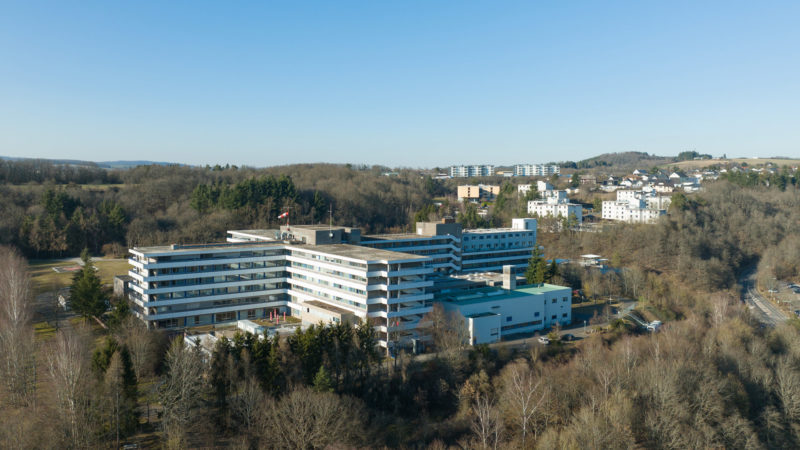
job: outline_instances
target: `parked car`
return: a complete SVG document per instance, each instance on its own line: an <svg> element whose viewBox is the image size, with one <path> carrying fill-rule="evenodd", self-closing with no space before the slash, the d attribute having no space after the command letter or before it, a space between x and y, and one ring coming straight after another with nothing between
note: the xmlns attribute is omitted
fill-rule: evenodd
<svg viewBox="0 0 800 450"><path fill-rule="evenodd" d="M771 293L778 293L778 290L773 288L774 289L769 289L768 292Z"/></svg>
<svg viewBox="0 0 800 450"><path fill-rule="evenodd" d="M545 336L542 336L538 338L538 342L545 345L549 345L550 344L550 340L549 338Z"/></svg>
<svg viewBox="0 0 800 450"><path fill-rule="evenodd" d="M573 341L575 338L575 336L571 334L565 334L560 338L564 341Z"/></svg>

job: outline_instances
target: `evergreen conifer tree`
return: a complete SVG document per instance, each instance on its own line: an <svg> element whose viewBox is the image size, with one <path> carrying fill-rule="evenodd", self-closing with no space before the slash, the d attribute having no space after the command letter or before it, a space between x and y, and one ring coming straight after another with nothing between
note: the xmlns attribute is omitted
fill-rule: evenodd
<svg viewBox="0 0 800 450"><path fill-rule="evenodd" d="M81 258L84 264L81 270L77 272L73 278L73 282L70 288L70 307L82 316L86 318L94 316L99 317L106 309L106 296L99 277L92 262L87 249L84 249L81 255Z"/></svg>

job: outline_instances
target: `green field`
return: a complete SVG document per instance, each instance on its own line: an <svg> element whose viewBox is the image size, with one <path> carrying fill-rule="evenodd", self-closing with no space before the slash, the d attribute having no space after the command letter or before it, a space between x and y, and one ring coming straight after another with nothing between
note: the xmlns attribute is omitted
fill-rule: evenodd
<svg viewBox="0 0 800 450"><path fill-rule="evenodd" d="M68 286L71 284L73 273L59 273L53 270L54 267L65 267L78 265L74 261L54 260L38 260L29 262L29 273L31 277L32 285L35 295L60 289ZM126 274L130 267L126 259L109 259L107 260L97 260L93 262L98 269L99 276L104 284L112 285L114 276Z"/></svg>
<svg viewBox="0 0 800 450"><path fill-rule="evenodd" d="M670 163L661 165L662 168L668 168L677 167L684 170L699 169L715 165L722 165L734 163L739 165L745 163L752 167L763 166L767 164L772 164L778 167L787 166L796 166L800 165L800 159L764 158L731 158L729 159L724 159L690 160Z"/></svg>

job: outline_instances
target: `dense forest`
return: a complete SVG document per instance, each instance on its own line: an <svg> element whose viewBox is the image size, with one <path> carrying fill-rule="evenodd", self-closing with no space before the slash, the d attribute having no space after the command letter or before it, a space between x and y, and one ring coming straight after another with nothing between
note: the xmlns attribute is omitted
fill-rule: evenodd
<svg viewBox="0 0 800 450"><path fill-rule="evenodd" d="M0 392L0 445L4 448L60 448L111 447L131 439L163 447L308 448L342 447L433 448L796 448L800 442L800 329L796 320L775 328L760 328L738 298L742 278L753 271L761 279L795 279L800 273L800 199L794 176L779 184L765 177L733 177L708 185L703 193L676 197L667 216L654 225L612 224L595 233L566 228L538 235L546 258L575 258L584 252L605 255L614 269L604 272L568 265L549 274L555 282L567 283L590 297L622 296L639 300L640 312L668 321L662 332L643 336L621 323L575 344L558 343L525 351L503 348L444 346L420 359L401 354L396 360L384 360L374 347L374 337L369 326L312 327L289 337L259 340L243 335L220 341L210 356L143 327L118 305L106 315L107 331L89 320L45 337L34 337L25 259L9 247L0 251L0 360L4 383ZM123 186L100 184L62 186L52 182L2 186L4 238L30 255L68 254L83 245L97 251L104 245L216 239L227 228L276 225L276 212L288 207L298 221L325 222L328 204L334 204L335 221L360 225L373 232L404 228L410 221L431 218L442 211L429 205L451 187L407 171L387 178L379 169L321 165L264 169L145 167L115 174ZM461 216L485 224L521 206L505 185L501 205L488 219L463 209ZM42 223L49 224L51 240L66 239L66 249L34 245L29 236Z"/></svg>
<svg viewBox="0 0 800 450"><path fill-rule="evenodd" d="M381 167L373 168L318 164L257 169L230 167L142 166L129 170L110 170L87 167L58 166L44 162L2 161L3 182L0 186L0 243L14 245L30 258L76 256L86 247L94 254L119 252L130 246L170 243L219 241L227 229L277 227L280 212L289 211L293 223L327 223L331 208L335 222L364 228L366 232L400 231L408 228L414 214L443 192L439 182L410 171L401 171L397 176L381 176Z"/></svg>
<svg viewBox="0 0 800 450"><path fill-rule="evenodd" d="M468 227L497 226L509 223L511 217L525 214L525 198L518 198L515 186L499 177L463 180L439 180L412 170L402 170L386 175L388 168L329 164L295 165L259 169L234 167L141 166L128 170L112 170L86 166L76 167L56 165L40 161L0 161L5 174L0 189L0 243L18 247L28 259L78 256L85 247L93 254L122 255L128 247L172 243L209 242L224 240L226 229L276 228L280 225L277 216L289 210L291 223L326 223L330 220L340 225L361 227L365 233L403 232L411 229L415 221L436 219L445 216L456 216ZM502 191L488 216L479 216L475 205L462 205L455 200L456 185L467 182L503 184Z"/></svg>

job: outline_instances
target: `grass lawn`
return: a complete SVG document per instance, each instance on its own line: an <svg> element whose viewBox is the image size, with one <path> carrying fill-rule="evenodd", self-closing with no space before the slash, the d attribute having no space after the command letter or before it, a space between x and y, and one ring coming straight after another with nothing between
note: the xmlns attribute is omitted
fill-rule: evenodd
<svg viewBox="0 0 800 450"><path fill-rule="evenodd" d="M113 280L114 276L127 274L131 267L128 263L127 259L110 259L106 260L101 260L95 261L95 265L98 269L101 280L104 284L113 284Z"/></svg>
<svg viewBox="0 0 800 450"><path fill-rule="evenodd" d="M72 280L72 273L58 273L53 270L53 267L64 267L76 265L74 262L66 261L56 261L41 260L30 262L28 270L31 277L32 287L35 295L69 286Z"/></svg>
<svg viewBox="0 0 800 450"><path fill-rule="evenodd" d="M34 330L36 339L41 340L47 340L55 336L56 330L55 328L46 322L42 321L34 324Z"/></svg>
<svg viewBox="0 0 800 450"><path fill-rule="evenodd" d="M54 267L65 267L78 265L75 262L59 260L38 260L29 262L29 273L31 276L32 285L35 295L60 289L69 286L72 281L73 273L59 273L53 270ZM126 259L109 259L107 260L96 260L94 263L98 270L102 283L112 285L114 276L127 274L130 267Z"/></svg>

